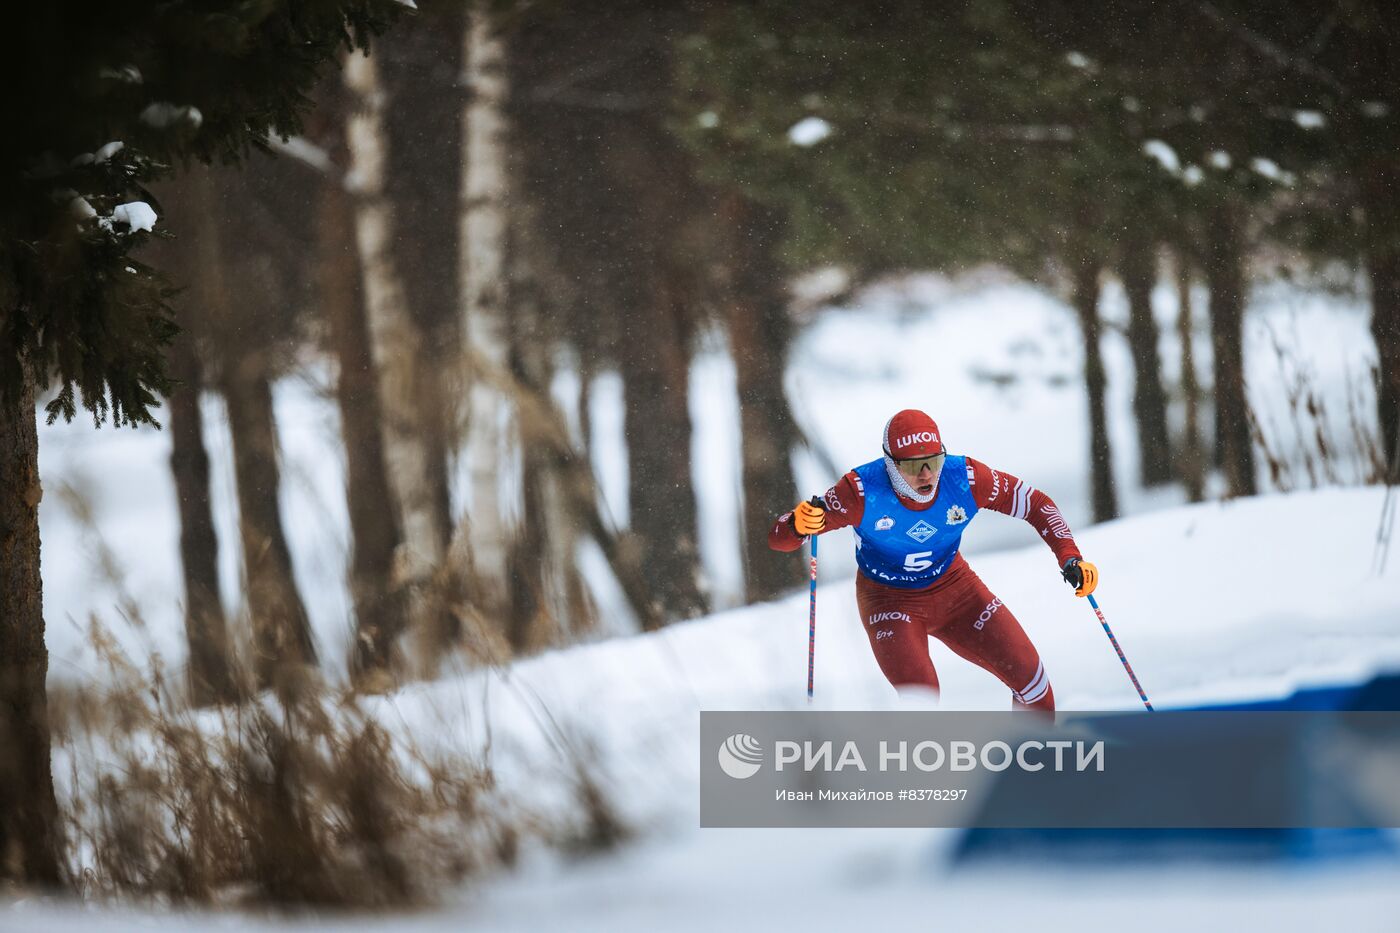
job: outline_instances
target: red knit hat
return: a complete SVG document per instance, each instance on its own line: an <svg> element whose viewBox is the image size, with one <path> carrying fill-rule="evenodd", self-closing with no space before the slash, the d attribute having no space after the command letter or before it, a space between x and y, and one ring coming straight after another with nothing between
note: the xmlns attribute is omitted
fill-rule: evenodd
<svg viewBox="0 0 1400 933"><path fill-rule="evenodd" d="M944 448L937 425L925 412L907 408L895 414L886 425L883 438L883 447L886 453L895 460L902 460L933 456L944 453Z"/></svg>

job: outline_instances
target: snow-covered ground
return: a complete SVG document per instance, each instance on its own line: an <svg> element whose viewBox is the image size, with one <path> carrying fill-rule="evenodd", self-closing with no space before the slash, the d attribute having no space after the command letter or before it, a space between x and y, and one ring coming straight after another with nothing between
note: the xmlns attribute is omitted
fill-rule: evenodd
<svg viewBox="0 0 1400 933"><path fill-rule="evenodd" d="M475 756L488 740L499 782L539 809L570 806L573 769L559 760L563 743L589 761L638 839L615 853L581 859L531 849L517 871L471 882L437 910L408 917L314 920L314 928L585 930L928 927L1067 930L1111 924L1137 930L1238 928L1391 930L1400 911L1400 869L1392 862L1338 866L1048 865L953 870L951 830L702 830L698 828L698 711L806 708L807 593L797 592L770 604L732 609L648 635L624 635L530 658L500 670L471 670L373 702L384 720L425 748ZM1117 331L1104 335L1115 465L1127 519L1088 527L1087 437L1074 318L1062 304L1024 286L914 278L871 291L857 307L824 310L795 346L788 385L804 427L842 469L874 457L884 420L901 406L925 407L938 419L950 446L1031 480L1056 497L1087 556L1102 568L1101 603L1146 690L1160 707L1281 694L1301 685L1348 681L1400 665L1400 554L1378 576L1371 568L1384 490L1343 486L1186 507L1178 490L1146 493L1136 486L1128 349ZM45 578L54 679L97 676L72 619L111 611L114 587L93 572L92 543L55 490L65 481L88 489L100 532L147 623L126 636L180 661L174 504L163 434L100 431L78 424L43 431ZM1060 581L1050 553L1025 524L994 514L979 517L964 539L972 566L1014 611L1042 652L1061 709L1131 709L1139 702L1093 615ZM1259 292L1247 323L1249 390L1267 431L1305 475L1279 367L1303 368L1335 419L1338 480L1349 483L1347 398L1371 412L1365 311L1353 303L1299 291ZM343 578L345 524L333 407L310 377L282 382L276 391L286 466L283 496L298 571L325 657L335 664L348 635ZM693 373L697 482L706 573L721 607L737 603L737 431L732 366L717 344L701 355ZM896 708L855 614L849 532L837 533L822 550L816 673L817 706L844 709ZM239 914L200 915L94 910L31 901L0 906L0 929L176 929L290 925ZM946 709L1003 709L1010 701L998 681L933 644ZM605 379L593 392L599 475L612 513L626 515L624 460L617 453L616 393ZM212 402L209 432L221 542L234 542L226 431ZM1168 380L1176 383L1171 294L1158 294ZM806 458L797 465L803 489L818 491L836 477ZM1204 322L1198 322L1198 368L1209 373ZM1110 289L1107 316L1122 321L1121 293ZM222 566L228 594L236 592L236 558Z"/></svg>
<svg viewBox="0 0 1400 933"><path fill-rule="evenodd" d="M1390 930L1400 903L1400 864L1386 861L1274 868L1167 863L990 866L956 870L949 859L956 832L919 830L699 830L697 729L700 709L805 709L807 596L797 593L772 603L734 610L646 635L622 637L547 653L499 670L478 670L409 688L374 703L380 718L427 750L477 756L489 738L498 782L541 810L569 805L573 769L559 759L560 742L581 751L639 840L615 853L580 860L533 849L516 872L474 881L428 914L377 920L384 929L613 930L794 927L838 929L911 921L961 928L972 926L1078 930L1114 919L1141 930L1228 929L1247 920L1281 930ZM1376 671L1400 669L1400 560L1372 573L1373 540L1385 491L1374 488L1328 490L1175 508L1084 529L1080 543L1108 569L1098 595L1146 689L1161 708L1238 697L1277 696L1304 685L1355 681ZM1131 709L1139 702L1091 612L1059 580L1049 553L1024 525L994 514L978 519L969 536L997 521L1018 532L1026 547L974 558L974 567L1017 614L1046 659L1061 709ZM848 580L820 586L816 678L819 708L900 708L872 658ZM0 909L0 928L77 930L99 916L105 928L218 928L260 922L245 916L82 912L63 905L23 903ZM1009 700L999 682L933 643L946 709L1001 709ZM1303 552L1282 546L1308 532L1326 531L1329 544ZM317 928L363 927L365 921L319 921ZM828 551L842 550L844 531L834 534Z"/></svg>

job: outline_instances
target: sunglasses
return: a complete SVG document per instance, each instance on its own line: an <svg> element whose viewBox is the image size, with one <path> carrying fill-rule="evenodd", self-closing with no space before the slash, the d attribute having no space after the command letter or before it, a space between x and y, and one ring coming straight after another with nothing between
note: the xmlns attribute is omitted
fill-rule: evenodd
<svg viewBox="0 0 1400 933"><path fill-rule="evenodd" d="M922 470L926 465L934 474L940 473L945 457L943 453L935 456L895 461L900 472L906 476L915 477L919 475Z"/></svg>

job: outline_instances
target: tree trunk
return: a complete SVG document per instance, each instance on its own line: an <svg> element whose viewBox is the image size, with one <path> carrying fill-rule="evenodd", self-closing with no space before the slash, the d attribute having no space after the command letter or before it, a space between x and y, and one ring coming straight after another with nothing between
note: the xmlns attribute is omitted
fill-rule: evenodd
<svg viewBox="0 0 1400 933"><path fill-rule="evenodd" d="M320 297L339 363L337 398L347 459L347 505L353 541L349 577L356 618L356 634L349 667L358 685L367 686L391 673L396 643L406 624L405 595L396 584L393 558L401 542L400 519L385 467L380 406L360 278L361 274L353 236L355 211L339 183L325 184L322 197Z"/></svg>
<svg viewBox="0 0 1400 933"><path fill-rule="evenodd" d="M1118 510L1112 467L1111 448L1107 423L1105 397L1106 379L1099 344L1100 323L1098 314L1099 270L1097 262L1090 256L1075 260L1072 270L1072 303L1079 321L1084 349L1084 376L1088 402L1090 429L1090 460L1092 476L1092 510L1095 523L1117 518Z"/></svg>
<svg viewBox="0 0 1400 933"><path fill-rule="evenodd" d="M563 312L552 299L565 286L540 238L538 206L521 199L513 213L514 227L511 237L509 332L512 371L515 381L514 401L522 444L522 508L509 556L510 604L508 637L515 652L558 641L566 634L591 628L594 608L576 562L580 527L578 512L568 502L570 479L564 471L588 470L586 458L576 452L550 390L554 372L555 338ZM568 467L551 448L575 452Z"/></svg>
<svg viewBox="0 0 1400 933"><path fill-rule="evenodd" d="M597 493L587 455L572 440L550 389L555 372L553 339L562 310L547 301L537 282L529 288L513 274L512 290L518 299L511 312L511 356L516 385L514 400L521 436L522 482L520 518L510 545L510 642L516 652L561 641L595 627L598 613L578 564L580 542L592 516L597 514ZM529 251L532 267L545 256L532 246ZM613 567L620 579L634 568ZM535 240L522 230L517 242ZM608 542L599 540L607 554Z"/></svg>
<svg viewBox="0 0 1400 933"><path fill-rule="evenodd" d="M1153 315L1151 297L1156 278L1156 261L1154 243L1137 225L1131 225L1124 249L1120 270L1129 306L1128 338L1135 369L1134 405L1140 460L1140 477L1144 486L1158 486L1171 482L1173 477L1166 400L1158 352L1159 330Z"/></svg>
<svg viewBox="0 0 1400 933"><path fill-rule="evenodd" d="M632 333L621 350L624 364L625 429L629 466L630 534L635 537L645 558L658 615L670 619L695 617L706 611L696 578L699 562L697 535L698 512L691 477L691 424L689 410L689 315L665 270L655 270L654 308L634 321Z"/></svg>
<svg viewBox="0 0 1400 933"><path fill-rule="evenodd" d="M696 303L702 285L697 281L694 258L681 244L691 241L698 216L693 173L683 154L674 150L654 114L618 122L610 149L611 173L634 203L637 241L630 246L635 291L623 305L623 336L618 352L624 379L625 431L629 468L630 534L644 556L651 585L654 619L681 619L702 615L708 606L699 586L698 509L691 477L692 426L689 408L691 339L699 313Z"/></svg>
<svg viewBox="0 0 1400 933"><path fill-rule="evenodd" d="M217 178L211 170L196 165L175 193L189 197L191 215L201 218L199 229L189 240L198 272L190 290L191 304L200 311L203 325L214 328L219 368L217 381L226 401L232 441L248 607L253 631L253 678L256 689L290 687L303 667L315 665L317 658L306 612L295 584L280 512L276 432L269 381L271 342L264 332L241 324L237 276L249 268L237 266L238 250L248 244L226 235L229 210L238 211L237 198L244 196L232 177ZM266 325L274 299L260 289L260 282L250 282L242 300L250 303L254 321Z"/></svg>
<svg viewBox="0 0 1400 933"><path fill-rule="evenodd" d="M591 411L593 383L597 375L596 361L590 352L581 347L578 356L578 372L579 384L578 407L579 448L585 462L591 463L593 451L593 424Z"/></svg>
<svg viewBox="0 0 1400 933"><path fill-rule="evenodd" d="M458 195L463 179L463 140L461 121L467 89L462 80L466 12L460 0L420 0L418 12L376 41L380 83L387 105L382 108L386 167L383 189L397 216L412 221L393 225L393 255L409 309L424 337L420 367L420 387L429 484L442 528L451 530L453 523L447 468L455 438L457 394L451 387L460 364L460 297L458 276L454 274L460 257L460 203Z"/></svg>
<svg viewBox="0 0 1400 933"><path fill-rule="evenodd" d="M0 878L56 887L60 884L58 816L52 780L46 692L47 654L44 636L38 507L41 496L33 387L24 368L19 393L0 397Z"/></svg>
<svg viewBox="0 0 1400 933"><path fill-rule="evenodd" d="M470 387L466 450L470 504L468 515L472 560L483 605L492 614L507 612L510 539L505 513L513 495L503 494L502 469L518 442L511 402L502 385L511 367L506 321L511 301L508 276L510 184L508 169L509 139L507 51L505 39L498 31L488 3L477 0L470 9L466 57L470 96L464 115L465 152L460 269ZM514 486L514 477L507 476L508 490Z"/></svg>
<svg viewBox="0 0 1400 933"><path fill-rule="evenodd" d="M1361 171L1366 217L1366 234L1367 257L1372 296L1371 330L1376 345L1379 377L1377 389L1377 412L1383 451L1388 463L1387 476L1400 477L1400 202L1400 159L1390 152L1364 160Z"/></svg>
<svg viewBox="0 0 1400 933"><path fill-rule="evenodd" d="M521 482L519 515L507 544L506 573L505 634L514 652L520 653L548 640L553 633L545 633L546 617L553 615L547 607L547 579L563 580L549 545L554 523L546 510L546 487L552 484L549 452L540 435L542 426L535 425L520 394L529 392L541 406L554 407L547 388L550 375L549 353L552 343L542 325L541 295L534 279L534 262L519 248L525 236L511 235L516 248L510 254L509 285L500 292L511 302L495 309L506 321L510 372L516 387L510 404L516 414L513 420L520 433ZM518 210L512 218L521 228L533 218Z"/></svg>
<svg viewBox="0 0 1400 933"><path fill-rule="evenodd" d="M170 459L180 515L180 549L185 595L185 624L189 655L187 678L192 703L197 706L236 702L244 696L235 669L224 612L220 598L217 570L218 545L210 500L210 466L204 442L200 397L203 386L202 366L193 334L187 331L176 338L170 349L170 374L177 384L169 399L169 426L172 446Z"/></svg>
<svg viewBox="0 0 1400 933"><path fill-rule="evenodd" d="M507 556L507 608L505 620L505 635L514 653L519 654L552 640L553 632L546 632L546 604L545 583L546 569L553 569L546 553L547 538L543 526L543 515L545 507L545 488L550 479L544 474L549 458L548 452L534 447L522 450L522 519L510 543Z"/></svg>
<svg viewBox="0 0 1400 933"><path fill-rule="evenodd" d="M1255 469L1243 361L1243 315L1246 296L1238 209L1225 194L1217 198L1210 219L1205 270L1210 296L1211 328L1214 363L1215 418L1220 464L1225 474L1229 497L1256 494Z"/></svg>
<svg viewBox="0 0 1400 933"><path fill-rule="evenodd" d="M394 207L385 194L386 143L383 128L384 101L373 58L353 53L346 62L344 79L353 96L353 114L347 122L347 138L354 181L355 228L372 351L382 409L384 456L402 528L403 547L397 562L399 579L408 590L409 621L423 639L428 661L456 638L457 628L443 603L443 592L438 575L444 568L447 540L433 468L434 454L421 386L423 339L415 319L408 311L402 279L392 251L396 221Z"/></svg>
<svg viewBox="0 0 1400 933"><path fill-rule="evenodd" d="M210 466L204 443L200 397L207 384L206 361L216 369L224 357L235 355L221 329L228 327L229 309L222 234L217 220L225 214L209 168L194 165L163 186L159 194L171 215L187 215L195 222L184 236L149 244L156 266L181 271L189 286L177 299L177 314L183 330L169 348L169 367L176 386L169 398L169 425L172 445L170 461L180 516L180 551L185 597L185 624L189 658L187 676L191 702L198 706L237 701L246 696L248 685L237 663L220 597L217 570L218 548L210 500ZM201 355L204 348L219 354L208 361Z"/></svg>
<svg viewBox="0 0 1400 933"><path fill-rule="evenodd" d="M631 179L639 213L640 254L634 267L640 290L635 304L629 305L619 354L624 380L625 436L628 450L630 531L645 558L657 619L698 617L707 607L699 587L698 510L691 478L692 426L689 409L690 344L695 320L693 270L683 267L675 253L676 221L692 217L679 194L689 179L676 170L676 159L657 159L657 132L634 127L640 134L620 134L615 143L618 177Z"/></svg>
<svg viewBox="0 0 1400 933"><path fill-rule="evenodd" d="M1185 485L1189 501L1198 502L1204 499L1204 466L1199 424L1199 389L1194 360L1194 334L1191 292L1192 278L1190 264L1185 252L1179 250L1177 259L1178 315L1177 327L1181 353L1181 389L1185 407L1184 436L1177 452L1177 473Z"/></svg>
<svg viewBox="0 0 1400 933"><path fill-rule="evenodd" d="M236 362L225 376L224 392L227 403L233 450L249 608L253 630L254 672L258 688L284 687L292 683L300 667L315 665L317 658L306 611L295 585L290 554L282 524L278 496L280 481L276 435L270 384L255 355Z"/></svg>
<svg viewBox="0 0 1400 933"><path fill-rule="evenodd" d="M648 560L635 537L624 533L620 535L602 518L596 482L589 463L569 441L564 421L548 395L522 389L516 396L521 405L526 445L549 453L548 473L556 482L545 486L545 509L559 508L561 514L567 513L569 525L594 539L604 553L631 608L645 630L658 629L665 620L653 595ZM570 606L588 602L580 579L568 586ZM571 614L571 620L583 617Z"/></svg>
<svg viewBox="0 0 1400 933"><path fill-rule="evenodd" d="M770 600L798 583L803 575L793 562L774 560L767 543L771 518L791 507L798 497L790 457L797 440L792 413L785 394L784 381L792 328L787 315L787 298L776 248L782 222L775 212L763 208L736 193L725 197L725 220L733 245L729 258L728 327L736 370L741 420L743 495L743 543L747 602Z"/></svg>
<svg viewBox="0 0 1400 933"><path fill-rule="evenodd" d="M525 170L510 177L515 191L531 198L540 210L539 236L547 239L549 259L567 274L570 318L559 330L572 335L585 356L584 371L614 363L623 377L631 494L631 529L617 535L600 520L590 471L571 444L554 446L569 504L581 528L598 539L647 630L702 609L697 577L696 506L690 478L689 341L703 300L698 296L714 255L697 231L707 227L709 203L698 203L695 167L665 129L671 61L666 52L677 34L678 12L630 4L530 19L527 27L512 32L512 105L530 134L519 133L511 148Z"/></svg>

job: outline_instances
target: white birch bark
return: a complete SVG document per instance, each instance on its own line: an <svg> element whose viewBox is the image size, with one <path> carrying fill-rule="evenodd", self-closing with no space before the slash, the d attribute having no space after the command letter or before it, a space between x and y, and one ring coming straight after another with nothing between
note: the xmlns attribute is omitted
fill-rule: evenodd
<svg viewBox="0 0 1400 933"><path fill-rule="evenodd" d="M506 466L517 461L518 430L509 393L508 344L503 317L510 311L507 260L509 241L508 117L505 110L509 89L506 68L506 48L485 2L474 3L465 37L469 99L464 112L464 171L460 267L469 391L465 460L467 467L468 527L458 531L469 535L471 556L485 606L502 606L510 534L507 510L519 497L519 476Z"/></svg>
<svg viewBox="0 0 1400 933"><path fill-rule="evenodd" d="M397 582L409 586L409 622L419 634L435 630L439 611L432 580L444 561L447 532L433 503L425 432L427 427L419 402L417 371L424 339L409 311L403 284L391 250L395 220L393 207L385 192L386 136L383 123L385 98L373 57L351 53L344 69L345 84L355 96L355 109L346 126L351 169L346 183L354 201L356 241L360 257L373 357L382 405L384 452L391 488L399 506L403 524L403 546L396 560Z"/></svg>

